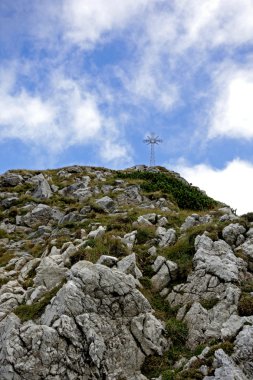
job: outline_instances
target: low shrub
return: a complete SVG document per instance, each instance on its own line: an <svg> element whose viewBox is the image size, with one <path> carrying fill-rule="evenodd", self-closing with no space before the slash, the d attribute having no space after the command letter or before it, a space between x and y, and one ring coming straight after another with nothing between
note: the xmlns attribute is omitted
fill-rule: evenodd
<svg viewBox="0 0 253 380"><path fill-rule="evenodd" d="M206 357L207 359L211 357L211 358L213 357L216 350L221 349L227 354L230 355L233 353L234 347L233 343L228 341L224 341L226 342L219 343L212 346L209 351L206 355Z"/></svg>
<svg viewBox="0 0 253 380"><path fill-rule="evenodd" d="M143 244L147 242L147 241L155 238L155 227L151 226L142 226L137 229L136 240L137 244Z"/></svg>
<svg viewBox="0 0 253 380"><path fill-rule="evenodd" d="M13 253L7 251L5 252L0 254L0 267L3 267L9 263L9 262L13 257Z"/></svg>
<svg viewBox="0 0 253 380"><path fill-rule="evenodd" d="M183 322L178 320L175 317L169 318L166 323L166 331L171 340L173 344L177 346L180 345L184 345L187 339L188 335L188 330L187 325Z"/></svg>
<svg viewBox="0 0 253 380"><path fill-rule="evenodd" d="M253 297L251 294L247 293L242 293L238 304L238 314L241 316L252 316L253 314Z"/></svg>
<svg viewBox="0 0 253 380"><path fill-rule="evenodd" d="M164 173L156 173L148 171L130 171L128 172L117 172L117 176L120 178L142 179L141 187L144 191L153 193L157 191L161 191L169 195L173 198L179 207L185 209L197 210L210 209L215 207L218 203L200 190L184 181L172 173L168 172Z"/></svg>
<svg viewBox="0 0 253 380"><path fill-rule="evenodd" d="M214 298L208 299L202 299L200 302L201 306L208 310L212 309L219 301L215 296Z"/></svg>
<svg viewBox="0 0 253 380"><path fill-rule="evenodd" d="M5 231L0 229L0 239L7 238L9 237L9 234Z"/></svg>

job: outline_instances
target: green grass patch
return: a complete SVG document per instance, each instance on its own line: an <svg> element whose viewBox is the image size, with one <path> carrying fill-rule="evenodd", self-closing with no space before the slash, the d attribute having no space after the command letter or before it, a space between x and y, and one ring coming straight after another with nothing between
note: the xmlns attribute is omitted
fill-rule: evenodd
<svg viewBox="0 0 253 380"><path fill-rule="evenodd" d="M3 267L8 264L10 260L14 257L12 252L4 251L6 252L0 253L0 267Z"/></svg>
<svg viewBox="0 0 253 380"><path fill-rule="evenodd" d="M219 301L217 298L212 298L208 299L202 299L200 302L201 306L208 310L212 309Z"/></svg>
<svg viewBox="0 0 253 380"><path fill-rule="evenodd" d="M242 293L239 300L238 307L238 314L241 316L252 316L253 314L253 297L251 294L247 293Z"/></svg>
<svg viewBox="0 0 253 380"><path fill-rule="evenodd" d="M184 345L187 339L188 335L188 330L187 325L183 322L178 320L175 317L169 318L166 323L166 330L168 335L171 339L173 344L177 346Z"/></svg>
<svg viewBox="0 0 253 380"><path fill-rule="evenodd" d="M226 341L225 342L219 343L212 346L209 351L206 355L206 359L211 358L213 359L215 351L219 349L222 349L226 354L231 355L233 352L234 348L234 344L232 342Z"/></svg>
<svg viewBox="0 0 253 380"><path fill-rule="evenodd" d="M39 318L43 313L46 307L50 302L52 298L56 295L63 285L63 283L60 284L60 285L47 292L39 301L34 303L31 305L27 305L23 304L14 309L14 313L23 321L33 320Z"/></svg>
<svg viewBox="0 0 253 380"><path fill-rule="evenodd" d="M156 228L153 226L142 226L137 228L136 241L137 244L143 244L150 240L154 239L155 238L155 234Z"/></svg>

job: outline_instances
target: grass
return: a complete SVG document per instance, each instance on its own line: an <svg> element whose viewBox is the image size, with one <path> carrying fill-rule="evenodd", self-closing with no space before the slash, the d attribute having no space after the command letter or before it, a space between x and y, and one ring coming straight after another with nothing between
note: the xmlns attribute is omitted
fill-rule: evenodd
<svg viewBox="0 0 253 380"><path fill-rule="evenodd" d="M5 231L1 229L0 230L0 239L9 238L9 234Z"/></svg>
<svg viewBox="0 0 253 380"><path fill-rule="evenodd" d="M168 319L166 323L166 331L169 337L171 338L173 345L178 346L184 345L187 339L188 335L188 329L185 323L176 319L177 318L173 317L169 319Z"/></svg>
<svg viewBox="0 0 253 380"><path fill-rule="evenodd" d="M12 252L10 252L6 251L5 253L1 253L0 256L0 267L3 267L8 264L10 260L14 257Z"/></svg>
<svg viewBox="0 0 253 380"><path fill-rule="evenodd" d="M219 301L217 298L212 298L210 299L202 299L200 302L200 303L202 306L203 307L207 310L209 310L213 308Z"/></svg>
<svg viewBox="0 0 253 380"><path fill-rule="evenodd" d="M4 278L5 279L0 279L0 287L6 284L10 281L10 279Z"/></svg>
<svg viewBox="0 0 253 380"><path fill-rule="evenodd" d="M245 292L241 294L238 305L238 314L241 316L252 316L253 314L253 296L250 294Z"/></svg>
<svg viewBox="0 0 253 380"><path fill-rule="evenodd" d="M206 356L207 360L209 358L213 359L215 351L219 349L222 349L226 354L231 355L233 352L234 348L234 344L232 342L226 341L225 342L219 343L212 346Z"/></svg>
<svg viewBox="0 0 253 380"><path fill-rule="evenodd" d="M86 260L96 264L101 255L107 255L116 257L120 258L125 256L129 254L129 252L125 245L116 237L109 235L111 234L105 234L102 238L94 239L89 239L84 247L80 249L77 253L70 258L71 265L72 265L81 260ZM91 249L86 249L87 245L91 247Z"/></svg>
<svg viewBox="0 0 253 380"><path fill-rule="evenodd" d="M60 285L47 292L40 300L36 302L31 305L27 305L23 304L14 309L14 313L23 321L34 320L40 317L43 313L46 307L61 288L63 284L62 282Z"/></svg>
<svg viewBox="0 0 253 380"><path fill-rule="evenodd" d="M155 226L141 226L137 228L136 241L137 244L143 244L150 240L154 239L155 238L155 234L156 228Z"/></svg>

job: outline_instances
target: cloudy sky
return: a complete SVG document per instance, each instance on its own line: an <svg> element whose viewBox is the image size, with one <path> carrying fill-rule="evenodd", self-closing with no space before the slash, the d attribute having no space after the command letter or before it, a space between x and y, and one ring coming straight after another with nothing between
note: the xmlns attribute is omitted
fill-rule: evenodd
<svg viewBox="0 0 253 380"><path fill-rule="evenodd" d="M162 138L163 142L156 151L156 163L180 173L191 182L206 190L208 194L236 208L239 214L253 209L253 0L245 0L17 0L0 0L0 172L13 168L49 168L75 164L104 166L112 168L122 168L149 162L149 150L142 140L152 131Z"/></svg>

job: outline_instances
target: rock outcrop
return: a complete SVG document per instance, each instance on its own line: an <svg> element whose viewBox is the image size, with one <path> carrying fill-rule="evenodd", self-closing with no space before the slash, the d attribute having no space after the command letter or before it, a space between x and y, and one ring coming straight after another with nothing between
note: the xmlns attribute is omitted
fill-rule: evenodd
<svg viewBox="0 0 253 380"><path fill-rule="evenodd" d="M140 378L140 369L146 355L157 354L162 354L167 345L164 335L164 326L152 315L152 310L148 302L136 288L132 277L100 265L84 261L80 261L72 267L68 275L68 281L52 300L40 318L36 323L31 321L22 324L20 320L13 314L8 315L0 324L0 378L4 380L9 378L33 380L40 379L96 379L122 379L127 374L127 378Z"/></svg>
<svg viewBox="0 0 253 380"><path fill-rule="evenodd" d="M123 171L77 166L45 171L10 171L0 176L0 380L159 380L163 379L248 380L253 379L253 231L252 214L237 217L232 209L215 201L175 173L159 167L151 168L141 165Z"/></svg>

